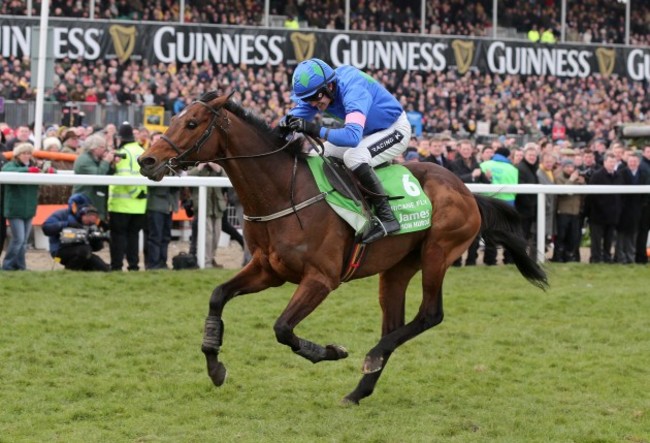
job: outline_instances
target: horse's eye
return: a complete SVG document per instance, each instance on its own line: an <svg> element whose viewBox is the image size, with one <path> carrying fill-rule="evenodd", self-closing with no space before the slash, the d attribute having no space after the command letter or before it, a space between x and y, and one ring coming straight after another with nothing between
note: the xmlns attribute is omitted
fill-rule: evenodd
<svg viewBox="0 0 650 443"><path fill-rule="evenodd" d="M187 127L190 129L194 129L197 128L198 125L196 121L192 120L191 120L187 123Z"/></svg>

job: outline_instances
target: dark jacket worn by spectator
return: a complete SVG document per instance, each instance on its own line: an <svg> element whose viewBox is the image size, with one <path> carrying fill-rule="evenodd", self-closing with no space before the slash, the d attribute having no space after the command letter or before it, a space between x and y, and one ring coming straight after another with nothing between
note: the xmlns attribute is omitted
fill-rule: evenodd
<svg viewBox="0 0 650 443"><path fill-rule="evenodd" d="M619 222L617 228L620 231L632 231L637 229L641 219L643 206L649 195L639 194L623 194L621 197L621 213ZM622 176L623 185L641 185L650 184L650 173L644 169L639 167L636 174L632 174L631 170L627 166L616 171Z"/></svg>
<svg viewBox="0 0 650 443"><path fill-rule="evenodd" d="M472 173L475 169L480 168L477 159L473 156L469 158L470 163L469 164L460 156L449 164L449 169L456 175L465 183L480 183L489 184L490 182L482 172L477 181L473 178Z"/></svg>
<svg viewBox="0 0 650 443"><path fill-rule="evenodd" d="M589 219L591 243L590 247L591 251L590 263L612 262L611 248L615 238L616 228L620 220L622 209L622 199L621 194L588 194L585 203L585 213ZM595 172L589 181L589 185L623 185L625 181L621 173L615 169L615 157L611 155L606 155L603 168Z"/></svg>
<svg viewBox="0 0 650 443"><path fill-rule="evenodd" d="M180 194L179 188L173 187L150 187L148 191L147 202L146 220L147 224L145 269L167 269L168 249L171 237L173 212L178 211Z"/></svg>
<svg viewBox="0 0 650 443"><path fill-rule="evenodd" d="M618 225L622 210L622 198L621 194L588 194L585 200L585 213L589 220L594 223L606 225ZM622 175L618 170L611 174L607 172L606 168L602 168L593 173L588 185L624 185L624 179Z"/></svg>
<svg viewBox="0 0 650 443"><path fill-rule="evenodd" d="M434 163L446 168L446 169L450 169L450 163L448 159L442 154L439 156L429 155L425 157L420 161L425 162L429 162Z"/></svg>
<svg viewBox="0 0 650 443"><path fill-rule="evenodd" d="M537 211L537 194L517 194L515 198L515 206L518 212L524 217L536 217ZM519 172L518 179L518 184L539 184L539 180L536 173L538 166L538 162L531 164L524 159L516 166Z"/></svg>

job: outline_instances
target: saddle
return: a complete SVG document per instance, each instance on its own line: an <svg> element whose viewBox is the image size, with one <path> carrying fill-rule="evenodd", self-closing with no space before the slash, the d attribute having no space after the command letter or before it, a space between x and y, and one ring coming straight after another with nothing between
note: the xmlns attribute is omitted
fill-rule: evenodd
<svg viewBox="0 0 650 443"><path fill-rule="evenodd" d="M363 211L372 215L372 207L366 198L374 196L369 191L364 188L356 177L348 167L344 164L342 160L334 157L330 157L323 164L323 169L325 176L332 187L343 196L353 201L362 207ZM388 195L389 200L403 199L405 197L401 195ZM375 170L389 166L386 162L374 168Z"/></svg>

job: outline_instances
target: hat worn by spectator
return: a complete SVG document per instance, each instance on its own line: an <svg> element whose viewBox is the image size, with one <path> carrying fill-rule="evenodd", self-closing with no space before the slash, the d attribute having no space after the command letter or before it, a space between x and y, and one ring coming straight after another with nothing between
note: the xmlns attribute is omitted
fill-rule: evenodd
<svg viewBox="0 0 650 443"><path fill-rule="evenodd" d="M126 142L134 142L135 140L133 128L130 124L129 122L123 122L118 131L118 135L123 143Z"/></svg>
<svg viewBox="0 0 650 443"><path fill-rule="evenodd" d="M56 137L52 136L53 137L47 137L43 140L42 144L43 146L43 150L48 151L59 151L62 147L61 141Z"/></svg>
<svg viewBox="0 0 650 443"><path fill-rule="evenodd" d="M77 215L81 207L92 206L91 203L90 198L84 194L79 193L75 193L70 196L68 200L68 208L72 214Z"/></svg>
<svg viewBox="0 0 650 443"><path fill-rule="evenodd" d="M32 154L34 149L33 145L29 143L20 143L15 146L13 150L13 154L14 158L26 152Z"/></svg>
<svg viewBox="0 0 650 443"><path fill-rule="evenodd" d="M64 143L68 140L73 138L78 139L78 136L74 130L70 129L63 134L62 141Z"/></svg>
<svg viewBox="0 0 650 443"><path fill-rule="evenodd" d="M2 131L5 136L5 137L14 136L14 131L13 129L9 127L5 127Z"/></svg>
<svg viewBox="0 0 650 443"><path fill-rule="evenodd" d="M85 205L80 208L78 212L78 216L81 217L85 215L92 214L99 215L99 212L96 207L95 207L91 205Z"/></svg>

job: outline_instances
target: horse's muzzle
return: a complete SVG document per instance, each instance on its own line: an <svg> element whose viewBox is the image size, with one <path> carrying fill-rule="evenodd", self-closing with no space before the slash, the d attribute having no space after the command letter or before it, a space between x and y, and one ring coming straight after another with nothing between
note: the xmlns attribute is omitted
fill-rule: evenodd
<svg viewBox="0 0 650 443"><path fill-rule="evenodd" d="M165 163L159 163L153 156L141 157L137 159L140 166L140 174L154 181L161 181L165 174L165 170L166 166Z"/></svg>

